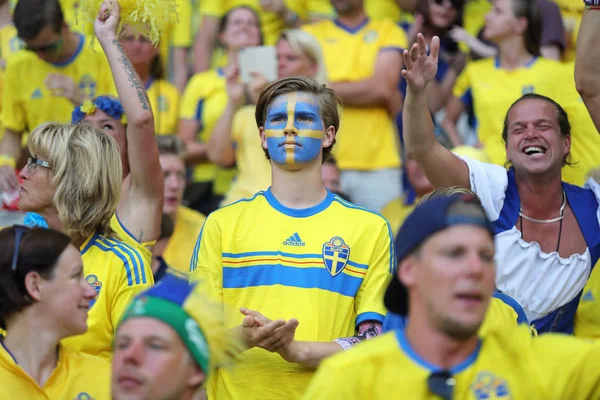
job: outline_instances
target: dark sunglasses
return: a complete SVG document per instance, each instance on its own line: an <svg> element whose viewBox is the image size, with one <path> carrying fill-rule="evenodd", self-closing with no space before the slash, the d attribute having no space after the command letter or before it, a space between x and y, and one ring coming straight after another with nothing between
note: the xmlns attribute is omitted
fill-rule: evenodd
<svg viewBox="0 0 600 400"><path fill-rule="evenodd" d="M449 0L449 3L450 1L452 7L455 8L459 9L463 7L464 3L464 0ZM441 5L447 0L433 0L435 4L440 5Z"/></svg>
<svg viewBox="0 0 600 400"><path fill-rule="evenodd" d="M456 382L452 375L449 371L440 371L432 373L428 378L427 381L428 388L430 392L440 397L444 400L452 400L454 387Z"/></svg>
<svg viewBox="0 0 600 400"><path fill-rule="evenodd" d="M58 51L61 47L63 43L63 39L61 38L56 41L52 43L46 45L38 46L33 46L27 45L26 44L25 49L32 52L41 53L54 53Z"/></svg>
<svg viewBox="0 0 600 400"><path fill-rule="evenodd" d="M11 267L12 273L16 272L18 264L18 260L22 238L25 234L29 232L31 229L25 226L18 225L14 225L13 227L15 234L15 243Z"/></svg>

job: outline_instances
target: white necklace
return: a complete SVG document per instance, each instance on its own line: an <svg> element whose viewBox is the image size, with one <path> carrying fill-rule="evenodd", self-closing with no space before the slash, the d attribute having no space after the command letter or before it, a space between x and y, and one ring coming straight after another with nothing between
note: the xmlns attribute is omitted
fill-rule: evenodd
<svg viewBox="0 0 600 400"><path fill-rule="evenodd" d="M562 220L564 217L564 210L566 203L566 196L563 188L562 193L563 197L562 204L560 208L560 216L555 218L545 220L541 220L533 218L527 216L522 213L522 209L520 206L519 216L522 218L532 222L539 223L544 223L544 224L557 222Z"/></svg>

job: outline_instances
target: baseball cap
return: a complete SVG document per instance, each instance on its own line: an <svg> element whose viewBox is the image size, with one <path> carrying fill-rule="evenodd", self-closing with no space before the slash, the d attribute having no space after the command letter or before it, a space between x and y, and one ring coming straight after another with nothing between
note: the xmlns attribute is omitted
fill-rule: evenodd
<svg viewBox="0 0 600 400"><path fill-rule="evenodd" d="M455 194L448 196L439 196L418 205L406 219L401 227L396 240L396 256L399 264L427 239L436 233L450 227L457 225L475 225L486 229L494 238L494 229L479 201L475 196L463 194ZM389 285L384 295L384 303L388 310L402 316L406 316L408 312L408 293L406 288L395 275Z"/></svg>

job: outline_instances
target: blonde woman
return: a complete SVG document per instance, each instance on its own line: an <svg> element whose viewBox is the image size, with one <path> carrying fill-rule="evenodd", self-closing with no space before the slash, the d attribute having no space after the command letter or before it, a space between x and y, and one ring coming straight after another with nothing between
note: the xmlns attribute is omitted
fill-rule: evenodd
<svg viewBox="0 0 600 400"><path fill-rule="evenodd" d="M268 83L258 75L255 82L248 88L239 81L239 70L234 66L227 71L227 89L229 100L224 112L215 127L209 143L208 152L209 159L215 164L223 166L237 165L237 176L221 205L229 204L245 197L249 197L261 190L267 189L271 181L270 165L261 146L259 134L254 121L255 105L243 106L247 92L260 93ZM281 36L276 47L278 63L278 78L297 76L311 77L321 84L325 84L327 74L322 52L320 45L312 35L304 31L298 30L287 30Z"/></svg>
<svg viewBox="0 0 600 400"><path fill-rule="evenodd" d="M150 266L150 255L126 244L116 237L110 227L110 221L115 212L121 191L122 169L119 148L115 139L86 123L71 125L48 123L40 126L31 133L28 140L28 150L31 155L26 166L19 174L23 180L18 206L21 210L40 214L51 228L66 233L82 254L85 280L95 289L96 297L91 301L88 313L88 332L68 339L64 343L78 350L110 360L113 334L126 305L135 295L153 284L153 278Z"/></svg>

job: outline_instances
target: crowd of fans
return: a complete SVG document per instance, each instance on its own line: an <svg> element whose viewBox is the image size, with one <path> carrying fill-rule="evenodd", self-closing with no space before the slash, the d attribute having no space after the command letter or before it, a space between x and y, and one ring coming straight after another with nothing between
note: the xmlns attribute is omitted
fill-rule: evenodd
<svg viewBox="0 0 600 400"><path fill-rule="evenodd" d="M600 0L163 0L0 0L0 192L3 211L23 222L0 229L0 399L327 399L400 398L485 399L491 398L600 399L600 305L600 273L594 269L600 257L600 127ZM177 15L156 35L157 19L173 7Z"/></svg>

